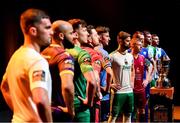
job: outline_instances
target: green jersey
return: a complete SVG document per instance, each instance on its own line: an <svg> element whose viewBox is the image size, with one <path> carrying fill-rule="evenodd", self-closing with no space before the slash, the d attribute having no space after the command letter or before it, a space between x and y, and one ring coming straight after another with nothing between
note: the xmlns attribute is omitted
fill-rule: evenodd
<svg viewBox="0 0 180 123"><path fill-rule="evenodd" d="M74 77L74 81L75 93L74 102L75 108L82 106L82 102L79 100L78 96L80 96L85 99L86 97L86 88L87 82L83 75L83 73L90 71L93 71L93 69L91 65L91 58L89 54L84 50L77 46L75 46L75 47L71 49L67 49L67 51L70 55L71 54L75 61L75 66Z"/></svg>

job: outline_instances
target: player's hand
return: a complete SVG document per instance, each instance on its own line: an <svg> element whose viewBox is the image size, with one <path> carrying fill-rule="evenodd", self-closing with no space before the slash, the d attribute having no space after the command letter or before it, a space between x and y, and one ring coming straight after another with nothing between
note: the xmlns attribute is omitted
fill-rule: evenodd
<svg viewBox="0 0 180 123"><path fill-rule="evenodd" d="M75 113L74 111L68 111L68 108L66 107L59 106L57 107L65 113L68 113L72 119L73 117L74 119Z"/></svg>
<svg viewBox="0 0 180 123"><path fill-rule="evenodd" d="M58 106L59 109L66 113L68 113L68 111L67 107Z"/></svg>
<svg viewBox="0 0 180 123"><path fill-rule="evenodd" d="M91 102L92 103L88 102L88 99L86 97L85 99L80 96L77 97L82 101L82 102L85 106L90 107L92 107L93 103Z"/></svg>
<svg viewBox="0 0 180 123"><path fill-rule="evenodd" d="M121 86L118 84L111 84L110 87L115 91L117 91L121 89Z"/></svg>
<svg viewBox="0 0 180 123"><path fill-rule="evenodd" d="M143 80L143 83L142 84L144 88L148 85L148 80Z"/></svg>

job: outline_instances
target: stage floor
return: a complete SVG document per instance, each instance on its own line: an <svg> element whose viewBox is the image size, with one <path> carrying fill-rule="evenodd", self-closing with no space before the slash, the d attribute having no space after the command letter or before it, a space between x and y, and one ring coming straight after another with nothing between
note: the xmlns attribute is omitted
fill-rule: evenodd
<svg viewBox="0 0 180 123"><path fill-rule="evenodd" d="M0 122L10 122L11 120L11 115L12 117L11 111L7 110L3 111L0 111ZM180 122L180 106L174 106L173 116L174 122Z"/></svg>

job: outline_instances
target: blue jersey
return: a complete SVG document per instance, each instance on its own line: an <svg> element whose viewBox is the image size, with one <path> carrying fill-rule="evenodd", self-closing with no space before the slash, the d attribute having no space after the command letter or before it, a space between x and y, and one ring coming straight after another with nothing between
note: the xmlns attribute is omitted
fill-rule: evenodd
<svg viewBox="0 0 180 123"><path fill-rule="evenodd" d="M159 60L160 59L165 60L169 60L169 58L165 51L161 48L157 47L156 48L156 59Z"/></svg>
<svg viewBox="0 0 180 123"><path fill-rule="evenodd" d="M148 67L153 60L153 58L150 54L149 56L148 49L143 47L140 52L140 54L144 56L145 60L145 69L143 78L146 79L146 73L147 65Z"/></svg>

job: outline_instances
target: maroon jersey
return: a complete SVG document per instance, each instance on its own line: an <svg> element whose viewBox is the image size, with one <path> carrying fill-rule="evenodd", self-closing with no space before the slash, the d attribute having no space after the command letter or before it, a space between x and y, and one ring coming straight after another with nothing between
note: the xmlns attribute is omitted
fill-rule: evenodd
<svg viewBox="0 0 180 123"><path fill-rule="evenodd" d="M143 82L143 76L145 68L145 60L144 56L139 54L137 58L134 57L134 61L135 75L134 87L134 91L135 93L144 92L145 90L145 89L142 84Z"/></svg>
<svg viewBox="0 0 180 123"><path fill-rule="evenodd" d="M52 106L59 106L57 105L65 106L63 98L61 91L61 80L60 75L64 74L65 73L70 73L74 74L74 61L72 57L59 45L51 44L50 46L43 50L41 54L46 58L49 64L51 74L52 78Z"/></svg>

